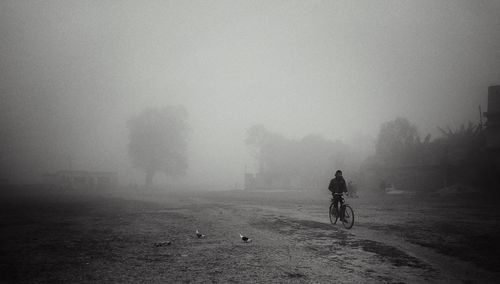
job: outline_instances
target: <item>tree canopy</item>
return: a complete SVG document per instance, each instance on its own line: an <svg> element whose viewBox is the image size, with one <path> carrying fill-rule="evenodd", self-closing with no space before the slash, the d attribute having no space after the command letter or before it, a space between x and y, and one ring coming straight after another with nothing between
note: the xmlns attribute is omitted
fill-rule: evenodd
<svg viewBox="0 0 500 284"><path fill-rule="evenodd" d="M405 118L397 118L393 120L386 122L381 126L376 143L376 154L380 156L384 161L389 162L404 163L414 159L414 154L421 142L417 127L409 122L409 120ZM430 140L430 137L425 140Z"/></svg>
<svg viewBox="0 0 500 284"><path fill-rule="evenodd" d="M129 120L127 124L129 131L129 153L134 167L138 168L146 173L146 186L150 186L156 173L161 172L168 176L177 176L185 173L188 167L187 160L188 131L187 120L188 114L184 107L167 106L158 108L147 108Z"/></svg>

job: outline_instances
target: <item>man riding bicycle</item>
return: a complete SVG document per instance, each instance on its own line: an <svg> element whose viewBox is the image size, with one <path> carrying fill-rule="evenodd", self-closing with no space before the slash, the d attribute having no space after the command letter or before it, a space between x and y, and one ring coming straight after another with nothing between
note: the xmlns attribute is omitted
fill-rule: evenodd
<svg viewBox="0 0 500 284"><path fill-rule="evenodd" d="M332 201L334 205L336 211L339 212L338 208L340 207L338 205L340 202L341 206L344 202L342 195L345 192L347 195L347 188L346 183L342 175L342 171L341 170L337 170L335 174L335 178L333 178L330 182L328 189L331 191L332 195ZM344 216L344 212L340 212L340 220L344 222L345 222Z"/></svg>

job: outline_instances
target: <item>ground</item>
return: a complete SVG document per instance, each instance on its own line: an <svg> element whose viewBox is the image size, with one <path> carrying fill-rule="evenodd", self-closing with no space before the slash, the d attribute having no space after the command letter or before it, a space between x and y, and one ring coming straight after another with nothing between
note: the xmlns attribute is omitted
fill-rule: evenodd
<svg viewBox="0 0 500 284"><path fill-rule="evenodd" d="M489 282L494 283L499 276L500 234L498 203L491 200L468 200L423 196L418 197L394 196L348 199L355 211L355 225L350 231L339 225L330 225L327 214L329 203L328 193L272 192L245 192L239 191L217 192L177 191L145 193L125 193L119 190L95 193L44 191L34 188L3 189L0 204L1 237L0 282L63 283L96 282L175 282L216 283L241 282L274 283L281 282L348 283ZM239 233L249 236L253 241L249 243L242 243ZM196 228L207 236L200 239L195 236Z"/></svg>

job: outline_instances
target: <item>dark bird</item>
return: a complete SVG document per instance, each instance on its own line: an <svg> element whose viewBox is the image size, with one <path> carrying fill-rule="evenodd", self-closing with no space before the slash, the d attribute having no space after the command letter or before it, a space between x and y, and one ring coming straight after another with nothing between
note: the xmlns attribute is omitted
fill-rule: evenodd
<svg viewBox="0 0 500 284"><path fill-rule="evenodd" d="M246 242L250 242L253 240L245 236L243 236L240 232L240 238L241 238L243 242L248 243Z"/></svg>
<svg viewBox="0 0 500 284"><path fill-rule="evenodd" d="M205 238L206 236L207 235L202 234L197 230L196 229L196 234L198 238Z"/></svg>
<svg viewBox="0 0 500 284"><path fill-rule="evenodd" d="M164 241L162 242L158 242L154 243L154 246L157 247L166 246L171 245L172 242L170 241Z"/></svg>

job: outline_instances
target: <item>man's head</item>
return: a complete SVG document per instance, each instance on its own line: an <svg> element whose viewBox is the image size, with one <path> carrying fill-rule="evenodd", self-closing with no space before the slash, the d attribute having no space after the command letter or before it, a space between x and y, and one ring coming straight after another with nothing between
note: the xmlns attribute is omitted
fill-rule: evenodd
<svg viewBox="0 0 500 284"><path fill-rule="evenodd" d="M335 177L342 177L342 171L341 170L337 170L335 173Z"/></svg>

